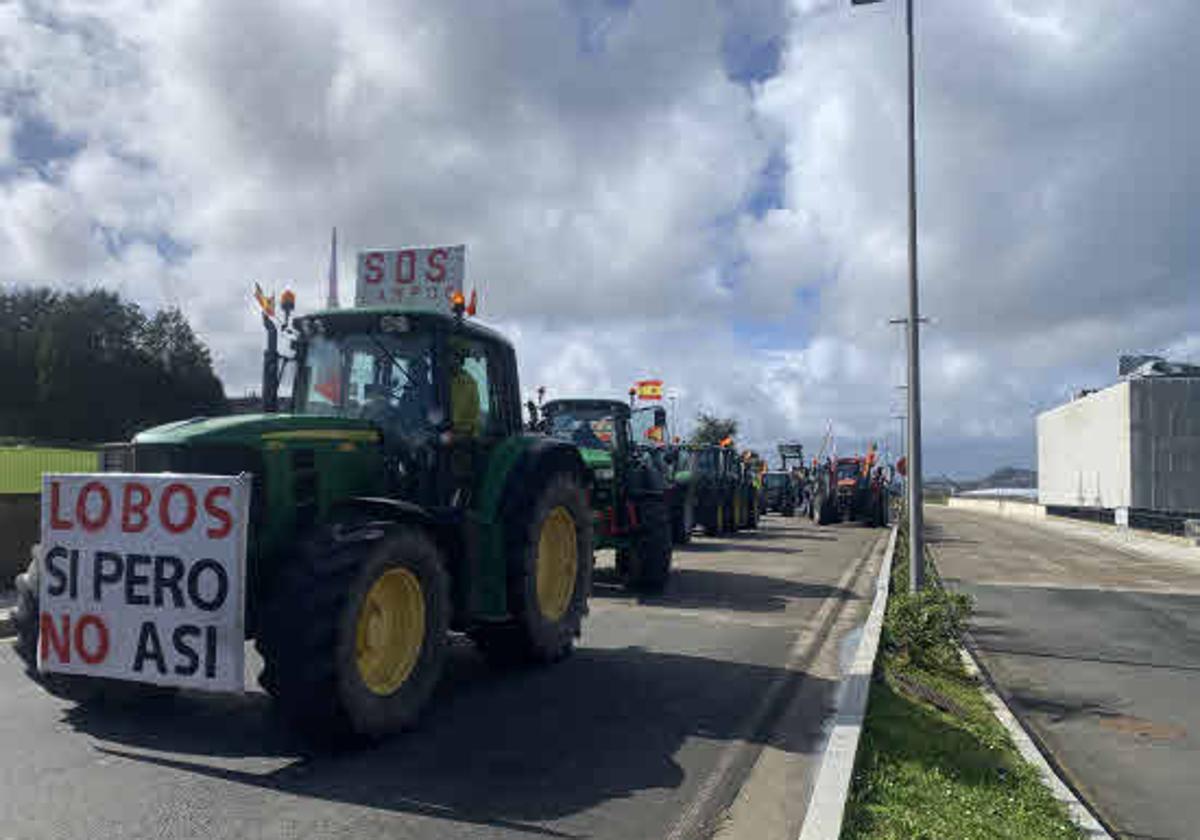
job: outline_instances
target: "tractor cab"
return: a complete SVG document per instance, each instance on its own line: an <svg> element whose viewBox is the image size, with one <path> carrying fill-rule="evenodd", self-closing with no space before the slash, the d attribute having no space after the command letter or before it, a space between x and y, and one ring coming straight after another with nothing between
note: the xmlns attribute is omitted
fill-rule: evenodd
<svg viewBox="0 0 1200 840"><path fill-rule="evenodd" d="M368 422L380 435L390 491L435 507L462 507L474 490L472 477L483 475L478 466L498 443L522 431L514 349L503 337L481 325L436 313L401 313L387 307L319 312L296 320L294 415L312 417L335 417Z"/></svg>
<svg viewBox="0 0 1200 840"><path fill-rule="evenodd" d="M548 435L578 447L591 476L591 497L596 548L616 548L618 574L631 589L659 591L666 585L672 556L672 541L669 492L665 476L646 450L635 442L631 420L633 413L629 405L618 400L584 398L551 400L541 407L542 427Z"/></svg>

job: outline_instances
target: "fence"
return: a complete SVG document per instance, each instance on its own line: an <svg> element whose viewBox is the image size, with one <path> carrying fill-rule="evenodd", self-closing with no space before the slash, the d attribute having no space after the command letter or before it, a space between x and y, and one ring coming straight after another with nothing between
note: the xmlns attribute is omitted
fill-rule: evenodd
<svg viewBox="0 0 1200 840"><path fill-rule="evenodd" d="M42 474L46 472L94 472L99 470L99 452L92 450L17 446L13 447L0 447L0 494L36 494L41 492Z"/></svg>

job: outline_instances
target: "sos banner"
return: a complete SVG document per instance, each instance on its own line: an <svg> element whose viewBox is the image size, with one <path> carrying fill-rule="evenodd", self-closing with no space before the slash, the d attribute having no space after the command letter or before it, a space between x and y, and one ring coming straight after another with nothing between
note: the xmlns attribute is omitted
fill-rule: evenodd
<svg viewBox="0 0 1200 840"><path fill-rule="evenodd" d="M46 474L43 478L41 521L39 670L218 691L242 691L244 680L244 584L251 476L104 474Z"/></svg>
<svg viewBox="0 0 1200 840"><path fill-rule="evenodd" d="M358 253L355 302L357 306L390 304L413 311L451 313L451 295L463 289L465 254L465 245L368 251Z"/></svg>

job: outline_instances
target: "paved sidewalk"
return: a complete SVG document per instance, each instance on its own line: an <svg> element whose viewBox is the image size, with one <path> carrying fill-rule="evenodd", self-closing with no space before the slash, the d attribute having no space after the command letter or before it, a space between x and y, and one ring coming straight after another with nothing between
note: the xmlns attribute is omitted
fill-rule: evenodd
<svg viewBox="0 0 1200 840"><path fill-rule="evenodd" d="M976 605L970 629L983 662L1017 714L1118 837L1186 840L1197 837L1200 809L1200 705L1200 550L1141 535L1072 522L1031 523L973 512L935 509L927 513L931 545L946 583L974 596Z"/></svg>

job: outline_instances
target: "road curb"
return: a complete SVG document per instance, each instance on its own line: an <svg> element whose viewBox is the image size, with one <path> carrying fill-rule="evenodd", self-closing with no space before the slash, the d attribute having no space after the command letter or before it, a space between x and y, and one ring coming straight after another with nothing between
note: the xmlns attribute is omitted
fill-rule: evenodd
<svg viewBox="0 0 1200 840"><path fill-rule="evenodd" d="M1044 784L1056 799L1065 806L1072 821L1089 840L1113 840L1113 836L1077 794L1074 787L1065 780L1047 758L1046 749L1022 724L999 693L1002 689L996 685L987 669L981 664L973 650L973 641L968 634L959 650L967 671L978 678L980 690L996 718L1007 731L1022 758L1037 770Z"/></svg>
<svg viewBox="0 0 1200 840"><path fill-rule="evenodd" d="M889 591L891 569L897 536L897 526L893 525L876 584L876 593L854 660L845 678L845 685L816 778L798 840L827 840L840 836L841 829L869 694L871 678L878 649Z"/></svg>

